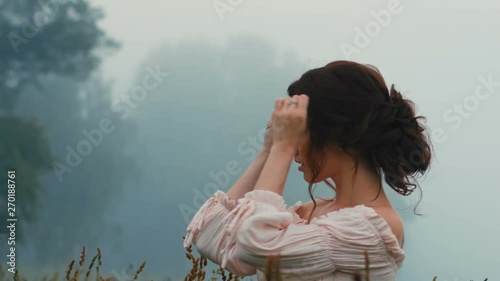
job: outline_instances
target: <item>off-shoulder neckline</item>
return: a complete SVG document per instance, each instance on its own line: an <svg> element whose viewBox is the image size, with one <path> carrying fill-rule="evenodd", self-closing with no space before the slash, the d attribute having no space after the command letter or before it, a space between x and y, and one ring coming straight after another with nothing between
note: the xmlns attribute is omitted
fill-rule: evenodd
<svg viewBox="0 0 500 281"><path fill-rule="evenodd" d="M406 254L404 250L402 245L399 244L399 241L396 236L392 231L391 227L384 217L379 214L374 208L361 204L354 206L350 207L346 207L336 210L330 212L319 216L312 219L309 223L317 222L328 218L337 214L361 210L362 209L368 212L368 214L363 216L366 220L374 226L387 247L388 251L392 254L398 267L401 267L403 261ZM298 215L296 212L297 208L304 204L300 200L288 209ZM384 239L384 236L390 238L388 239ZM300 218L304 221L307 220Z"/></svg>

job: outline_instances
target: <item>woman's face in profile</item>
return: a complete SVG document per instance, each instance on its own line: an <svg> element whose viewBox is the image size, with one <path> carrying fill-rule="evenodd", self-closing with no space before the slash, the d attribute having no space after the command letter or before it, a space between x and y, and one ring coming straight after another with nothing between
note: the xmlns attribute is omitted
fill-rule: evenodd
<svg viewBox="0 0 500 281"><path fill-rule="evenodd" d="M303 173L304 180L309 183L311 182L312 178L312 171L308 162L310 135L308 131L298 148L295 156L295 160L299 165L298 170L302 173Z"/></svg>
<svg viewBox="0 0 500 281"><path fill-rule="evenodd" d="M313 175L312 172L312 168L307 161L308 161L309 153L310 135L308 131L303 140L299 146L296 153L294 159L299 165L298 170L303 173L303 177L306 182L311 183L316 183L321 182L331 177L339 166L336 160L341 159L340 151L338 147L330 146L324 149L322 153L323 159L323 165L319 166L319 173L314 181L312 182Z"/></svg>

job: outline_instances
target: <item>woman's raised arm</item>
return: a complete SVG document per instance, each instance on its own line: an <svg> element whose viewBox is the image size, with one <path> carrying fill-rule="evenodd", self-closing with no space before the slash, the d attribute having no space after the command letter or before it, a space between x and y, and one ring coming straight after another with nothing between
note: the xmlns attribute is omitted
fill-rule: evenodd
<svg viewBox="0 0 500 281"><path fill-rule="evenodd" d="M264 143L262 148L254 160L243 174L228 191L227 194L232 200L237 200L241 198L248 192L253 190L262 170L270 152L272 144L272 134L269 129L266 133ZM268 122L267 127L268 128L271 126L273 119L272 115Z"/></svg>
<svg viewBox="0 0 500 281"><path fill-rule="evenodd" d="M262 149L243 174L229 190L227 193L218 191L204 203L195 215L187 228L187 234L184 241L184 248L194 243L198 251L207 258L219 264L223 258L235 261L229 265L230 269L239 268L239 272L251 275L255 273L255 268L239 264L237 260L230 258L233 253L224 253L222 248L228 245L234 245L235 241L235 237L227 237L226 226L227 220L231 217L230 213L237 205L238 200L244 197L245 194L253 190L268 157L272 143L272 135L270 131L267 131ZM272 115L268 122L268 127L270 127L273 118Z"/></svg>

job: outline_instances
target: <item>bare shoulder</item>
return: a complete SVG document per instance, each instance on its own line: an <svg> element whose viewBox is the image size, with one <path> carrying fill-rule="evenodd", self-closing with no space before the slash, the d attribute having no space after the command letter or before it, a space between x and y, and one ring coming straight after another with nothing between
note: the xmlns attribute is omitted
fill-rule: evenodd
<svg viewBox="0 0 500 281"><path fill-rule="evenodd" d="M379 206L381 207L376 207L372 208L377 212L377 214L384 218L387 223L398 240L400 245L402 245L403 240L404 226L403 221L399 214L390 206ZM314 203L312 200L301 205L295 212L303 219L307 220L310 214L314 207ZM321 207L323 204L328 203L328 200L320 199L317 202L317 207Z"/></svg>
<svg viewBox="0 0 500 281"><path fill-rule="evenodd" d="M403 221L399 214L391 207L381 207L377 208L373 208L380 216L382 216L390 227L393 233L396 237L398 240L400 245L402 245L403 241L404 226Z"/></svg>

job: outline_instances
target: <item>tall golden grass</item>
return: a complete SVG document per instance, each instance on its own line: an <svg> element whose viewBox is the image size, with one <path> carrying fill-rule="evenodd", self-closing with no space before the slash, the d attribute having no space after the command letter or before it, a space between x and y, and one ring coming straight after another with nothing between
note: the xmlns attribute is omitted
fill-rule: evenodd
<svg viewBox="0 0 500 281"><path fill-rule="evenodd" d="M102 253L98 247L96 255L92 258L88 267L84 266L86 259L86 247L83 246L78 262L72 260L66 269L63 280L70 281L117 281L134 281L138 280L140 273L145 269L146 261L143 262L136 271L132 280L119 280L115 277L106 277L100 274L100 267L102 264ZM206 268L208 264L208 260L204 256L195 257L192 250L192 245L185 249L187 250L185 255L192 264L192 269L184 276L184 281L205 281L207 277ZM283 281L281 274L280 255L276 256L270 256L264 271L266 281ZM220 265L219 268L212 271L212 276L208 280L212 281L216 281L220 279L223 281L240 281L242 278L224 270ZM370 271L368 254L365 250L365 272L358 274L354 277L353 281L370 281ZM46 276L42 277L41 281L59 281L59 273L55 272L51 277ZM16 269L15 273L11 276L14 281L27 281L26 278L20 275L19 270ZM0 281L9 280L7 273L0 264ZM432 281L438 281L436 275ZM488 281L487 277L484 281ZM93 270L95 267L95 273Z"/></svg>
<svg viewBox="0 0 500 281"><path fill-rule="evenodd" d="M89 266L85 269L84 265L86 260L86 248L87 247L83 246L78 263L74 260L71 261L65 271L64 275L63 280L72 281L89 281L93 280L98 281L115 281L118 279L114 277L106 277L101 275L100 271L100 267L102 264L102 257L101 250L97 247L97 252L95 256L91 259ZM43 276L41 280L44 281L59 281L59 273L55 272L51 277ZM27 281L26 277L21 276L17 268L12 278L15 281ZM137 270L134 276L134 281L138 278L139 274L141 273L145 266L146 262L144 261ZM8 280L6 273L0 264L0 281ZM95 274L93 274L93 269L95 264ZM124 280L117 280L120 281L126 281ZM97 261L97 265L95 262Z"/></svg>

